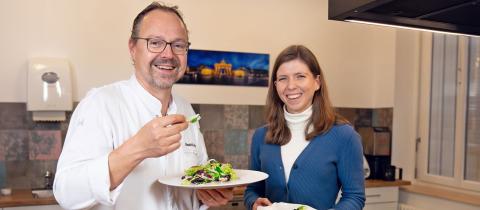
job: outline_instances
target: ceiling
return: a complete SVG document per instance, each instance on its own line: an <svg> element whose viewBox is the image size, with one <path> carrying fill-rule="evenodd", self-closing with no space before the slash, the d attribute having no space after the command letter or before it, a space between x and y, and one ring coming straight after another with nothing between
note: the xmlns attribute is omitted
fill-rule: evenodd
<svg viewBox="0 0 480 210"><path fill-rule="evenodd" d="M369 22L392 25L456 33L478 36L480 36L480 0L329 0L329 20Z"/></svg>

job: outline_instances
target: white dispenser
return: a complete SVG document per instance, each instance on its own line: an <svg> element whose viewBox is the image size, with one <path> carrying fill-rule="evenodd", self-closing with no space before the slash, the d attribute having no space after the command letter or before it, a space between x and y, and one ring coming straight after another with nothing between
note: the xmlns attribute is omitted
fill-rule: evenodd
<svg viewBox="0 0 480 210"><path fill-rule="evenodd" d="M67 60L59 58L33 58L29 60L28 69L28 77L27 106L27 110L32 111L33 121L62 121L66 119L65 115L65 111L72 110L72 92L70 72L70 67Z"/></svg>

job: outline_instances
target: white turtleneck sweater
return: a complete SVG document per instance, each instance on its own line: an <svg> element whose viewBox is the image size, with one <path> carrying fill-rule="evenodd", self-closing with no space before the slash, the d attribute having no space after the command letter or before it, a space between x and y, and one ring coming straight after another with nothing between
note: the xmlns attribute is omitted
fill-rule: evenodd
<svg viewBox="0 0 480 210"><path fill-rule="evenodd" d="M312 113L312 106L308 107L305 111L295 114L288 113L284 105L284 109L285 117L286 121L291 133L291 138L289 142L281 147L281 154L284 170L286 181L288 183L290 173L291 169L297 158L310 142L306 140L305 133L305 128L308 121Z"/></svg>

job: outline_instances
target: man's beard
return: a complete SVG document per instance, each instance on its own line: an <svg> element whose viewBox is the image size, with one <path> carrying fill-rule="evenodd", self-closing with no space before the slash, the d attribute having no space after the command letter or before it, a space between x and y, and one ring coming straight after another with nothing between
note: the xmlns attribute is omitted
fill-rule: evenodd
<svg viewBox="0 0 480 210"><path fill-rule="evenodd" d="M173 85L177 80L178 70L176 69L171 71L176 71L176 74L170 75L160 75L161 79L163 79L164 80L157 79L154 77L153 72L155 70L151 69L149 73L150 75L148 82L154 87L161 89L168 89L172 87Z"/></svg>
<svg viewBox="0 0 480 210"><path fill-rule="evenodd" d="M152 61L149 71L149 76L150 76L147 80L149 84L156 88L163 89L167 89L171 88L176 81L178 81L178 75L181 70L180 68L181 68L178 61L174 59L160 59ZM175 68L169 71L175 71L175 74L161 75L159 75L159 79L154 78L154 73L156 69L155 65L160 65L163 64L168 64L174 66Z"/></svg>

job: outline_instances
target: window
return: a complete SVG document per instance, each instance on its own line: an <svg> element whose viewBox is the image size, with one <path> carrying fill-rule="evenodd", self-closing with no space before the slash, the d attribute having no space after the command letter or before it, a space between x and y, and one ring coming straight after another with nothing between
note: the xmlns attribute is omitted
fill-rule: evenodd
<svg viewBox="0 0 480 210"><path fill-rule="evenodd" d="M417 147L418 160L417 169L417 178L423 181L476 191L480 191L480 38L440 34L422 34L422 49L421 86L419 114L419 139Z"/></svg>
<svg viewBox="0 0 480 210"><path fill-rule="evenodd" d="M467 93L468 95L467 99L466 134L465 175L465 179L471 181L480 182L480 38L469 39L468 74L468 89Z"/></svg>

